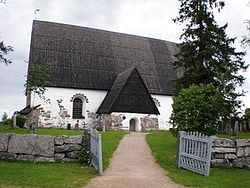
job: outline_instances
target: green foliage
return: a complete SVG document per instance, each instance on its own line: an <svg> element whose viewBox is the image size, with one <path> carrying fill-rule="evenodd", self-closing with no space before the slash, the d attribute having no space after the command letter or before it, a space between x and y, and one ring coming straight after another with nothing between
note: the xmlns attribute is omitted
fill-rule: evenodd
<svg viewBox="0 0 250 188"><path fill-rule="evenodd" d="M249 19L244 22L247 24L247 31L248 33L247 34L243 36L242 45L244 47L250 47L250 20ZM248 5L250 6L250 2Z"/></svg>
<svg viewBox="0 0 250 188"><path fill-rule="evenodd" d="M4 111L2 118L2 122L4 125L8 125L12 123L12 121L9 117L8 119L8 114L5 112Z"/></svg>
<svg viewBox="0 0 250 188"><path fill-rule="evenodd" d="M183 34L181 36L182 42L180 45L180 52L177 56L178 60L174 63L176 68L182 70L183 74L176 82L176 88L178 92L182 88L186 88L193 84L198 84L202 83L206 84L211 83L222 92L224 102L221 108L221 114L224 120L229 119L232 115L237 113L236 109L241 106L240 101L236 99L243 94L235 91L236 87L244 82L244 77L238 73L239 71L247 68L243 59L245 53L236 51L232 46L236 39L227 37L226 32L227 24L221 27L215 21L213 13L214 9L220 10L225 6L224 2L216 0L179 0L181 4L179 11L179 16L173 21L186 24Z"/></svg>
<svg viewBox="0 0 250 188"><path fill-rule="evenodd" d="M12 119L9 118L7 119L2 123L5 125L10 125L12 123Z"/></svg>
<svg viewBox="0 0 250 188"><path fill-rule="evenodd" d="M161 132L152 132L151 134L147 134L146 138L149 145L151 149L152 153L156 160L156 161L162 168L166 170L168 176L174 181L187 187L212 188L233 188L237 187L241 188L245 188L249 187L250 183L250 169L224 168L210 168L210 177L205 177L199 174L183 169L179 169L176 164L176 154L177 142L176 138L170 132L166 131Z"/></svg>
<svg viewBox="0 0 250 188"><path fill-rule="evenodd" d="M197 131L203 133L207 135L211 135L215 134L220 121L220 108L223 103L221 93L211 84L206 85L202 84L198 85L193 85L188 88L181 90L178 95L173 97L173 105L172 103L173 111L170 119L175 131Z"/></svg>
<svg viewBox="0 0 250 188"><path fill-rule="evenodd" d="M16 124L19 128L23 128L25 124L27 118L25 116L18 114L17 113L16 120Z"/></svg>
<svg viewBox="0 0 250 188"><path fill-rule="evenodd" d="M5 55L9 54L8 53L13 51L13 48L11 46L7 46L2 42L4 41L0 42L0 62L2 62L6 64L7 65L13 62L11 60L6 58Z"/></svg>
<svg viewBox="0 0 250 188"><path fill-rule="evenodd" d="M34 63L30 64L29 71L26 81L25 86L27 91L31 91L35 94L40 98L46 102L50 102L48 98L47 100L44 96L44 95L46 91L46 86L50 84L49 78L50 80L50 74L52 67L52 63L50 62L48 63L40 64L36 64Z"/></svg>
<svg viewBox="0 0 250 188"><path fill-rule="evenodd" d="M250 120L250 108L246 108L245 111L243 118L247 120Z"/></svg>
<svg viewBox="0 0 250 188"><path fill-rule="evenodd" d="M2 116L2 122L4 122L8 119L8 115L5 111Z"/></svg>
<svg viewBox="0 0 250 188"><path fill-rule="evenodd" d="M90 136L88 132L86 131L84 131L84 135L82 141L80 151L78 153L78 159L80 163L86 165L90 165Z"/></svg>

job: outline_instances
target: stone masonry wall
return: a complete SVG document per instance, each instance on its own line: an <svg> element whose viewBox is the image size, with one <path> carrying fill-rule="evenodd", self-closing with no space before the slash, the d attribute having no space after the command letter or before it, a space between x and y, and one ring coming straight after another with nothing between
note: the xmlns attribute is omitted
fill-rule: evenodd
<svg viewBox="0 0 250 188"><path fill-rule="evenodd" d="M220 138L216 138L213 140L212 153L212 157L211 164L214 166L225 166L232 167L243 168L245 167L250 168L250 139L230 139Z"/></svg>
<svg viewBox="0 0 250 188"><path fill-rule="evenodd" d="M30 134L24 135L8 133L0 133L0 158L4 159L13 160L19 160L37 162L69 162L77 160L77 153L80 149L82 140L82 136L54 136L42 135Z"/></svg>

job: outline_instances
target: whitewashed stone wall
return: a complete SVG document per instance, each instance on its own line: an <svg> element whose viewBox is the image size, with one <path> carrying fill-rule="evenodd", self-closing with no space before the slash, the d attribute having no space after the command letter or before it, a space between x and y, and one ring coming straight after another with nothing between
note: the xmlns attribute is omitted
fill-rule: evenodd
<svg viewBox="0 0 250 188"><path fill-rule="evenodd" d="M217 166L225 166L241 168L245 167L250 168L250 139L230 139L220 138L216 138L213 140L212 153L212 159L211 161L212 165Z"/></svg>
<svg viewBox="0 0 250 188"><path fill-rule="evenodd" d="M77 161L77 153L80 149L82 140L82 136L53 136L30 134L25 135L6 133L0 133L0 158L4 159L13 160L17 160L37 162L66 162Z"/></svg>
<svg viewBox="0 0 250 188"><path fill-rule="evenodd" d="M79 89L61 88L56 88L48 87L45 96L46 99L50 99L50 103L46 103L37 96L31 94L31 106L35 106L41 104L39 108L40 114L38 123L40 127L66 128L69 123L72 128L78 127L81 129L90 126L94 124L100 119L99 115L95 114L105 97L107 93L107 91ZM104 115L103 119L107 120L108 116L110 118L110 122L108 122L107 129L112 128L120 130L129 130L129 122L133 117L136 121L136 131L159 130L168 130L172 126L168 123L172 110L172 99L170 96L156 95L151 95L156 102L160 115L153 115L130 113L112 113L111 116L107 115ZM73 96L77 95L75 94L80 94L86 97L86 106L84 114L86 118L77 120L72 118L73 102L71 101Z"/></svg>

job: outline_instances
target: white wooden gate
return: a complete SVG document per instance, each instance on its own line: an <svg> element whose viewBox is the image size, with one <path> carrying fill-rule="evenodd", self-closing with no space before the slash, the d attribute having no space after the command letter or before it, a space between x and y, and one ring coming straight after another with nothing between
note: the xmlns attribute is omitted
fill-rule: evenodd
<svg viewBox="0 0 250 188"><path fill-rule="evenodd" d="M96 168L99 173L99 175L101 175L103 174L102 157L102 145L101 136L96 129L91 129L90 132L90 152L91 164Z"/></svg>
<svg viewBox="0 0 250 188"><path fill-rule="evenodd" d="M180 131L179 134L179 148L178 165L179 169L181 167L195 172L201 174L205 176L209 176L210 166L211 155L212 143L212 136L209 137L200 133L196 132L188 132Z"/></svg>

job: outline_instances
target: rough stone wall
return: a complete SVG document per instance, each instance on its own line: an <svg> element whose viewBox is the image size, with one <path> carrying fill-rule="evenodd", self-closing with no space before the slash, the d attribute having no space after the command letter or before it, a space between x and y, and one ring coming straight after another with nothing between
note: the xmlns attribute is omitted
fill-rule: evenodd
<svg viewBox="0 0 250 188"><path fill-rule="evenodd" d="M36 126L38 126L39 122L40 109L36 109L34 110L30 113L27 115L27 122L26 122L28 125L33 124Z"/></svg>
<svg viewBox="0 0 250 188"><path fill-rule="evenodd" d="M82 136L53 136L30 134L25 135L6 133L0 133L0 158L4 159L13 160L19 160L37 162L69 162L77 160L77 153L80 149L82 140Z"/></svg>
<svg viewBox="0 0 250 188"><path fill-rule="evenodd" d="M100 118L100 121L102 125L105 125L105 129L108 130L114 130L119 131L117 130L122 130L122 123L123 121L122 114L116 115L106 114L102 114Z"/></svg>
<svg viewBox="0 0 250 188"><path fill-rule="evenodd" d="M225 166L232 167L243 168L245 167L250 168L250 139L232 139L216 138L213 140L212 153L212 158L211 162L213 166Z"/></svg>
<svg viewBox="0 0 250 188"><path fill-rule="evenodd" d="M147 116L145 116L141 118L141 125L142 129L141 129L142 131L155 130L159 130L158 122L158 118L154 118L149 115Z"/></svg>

